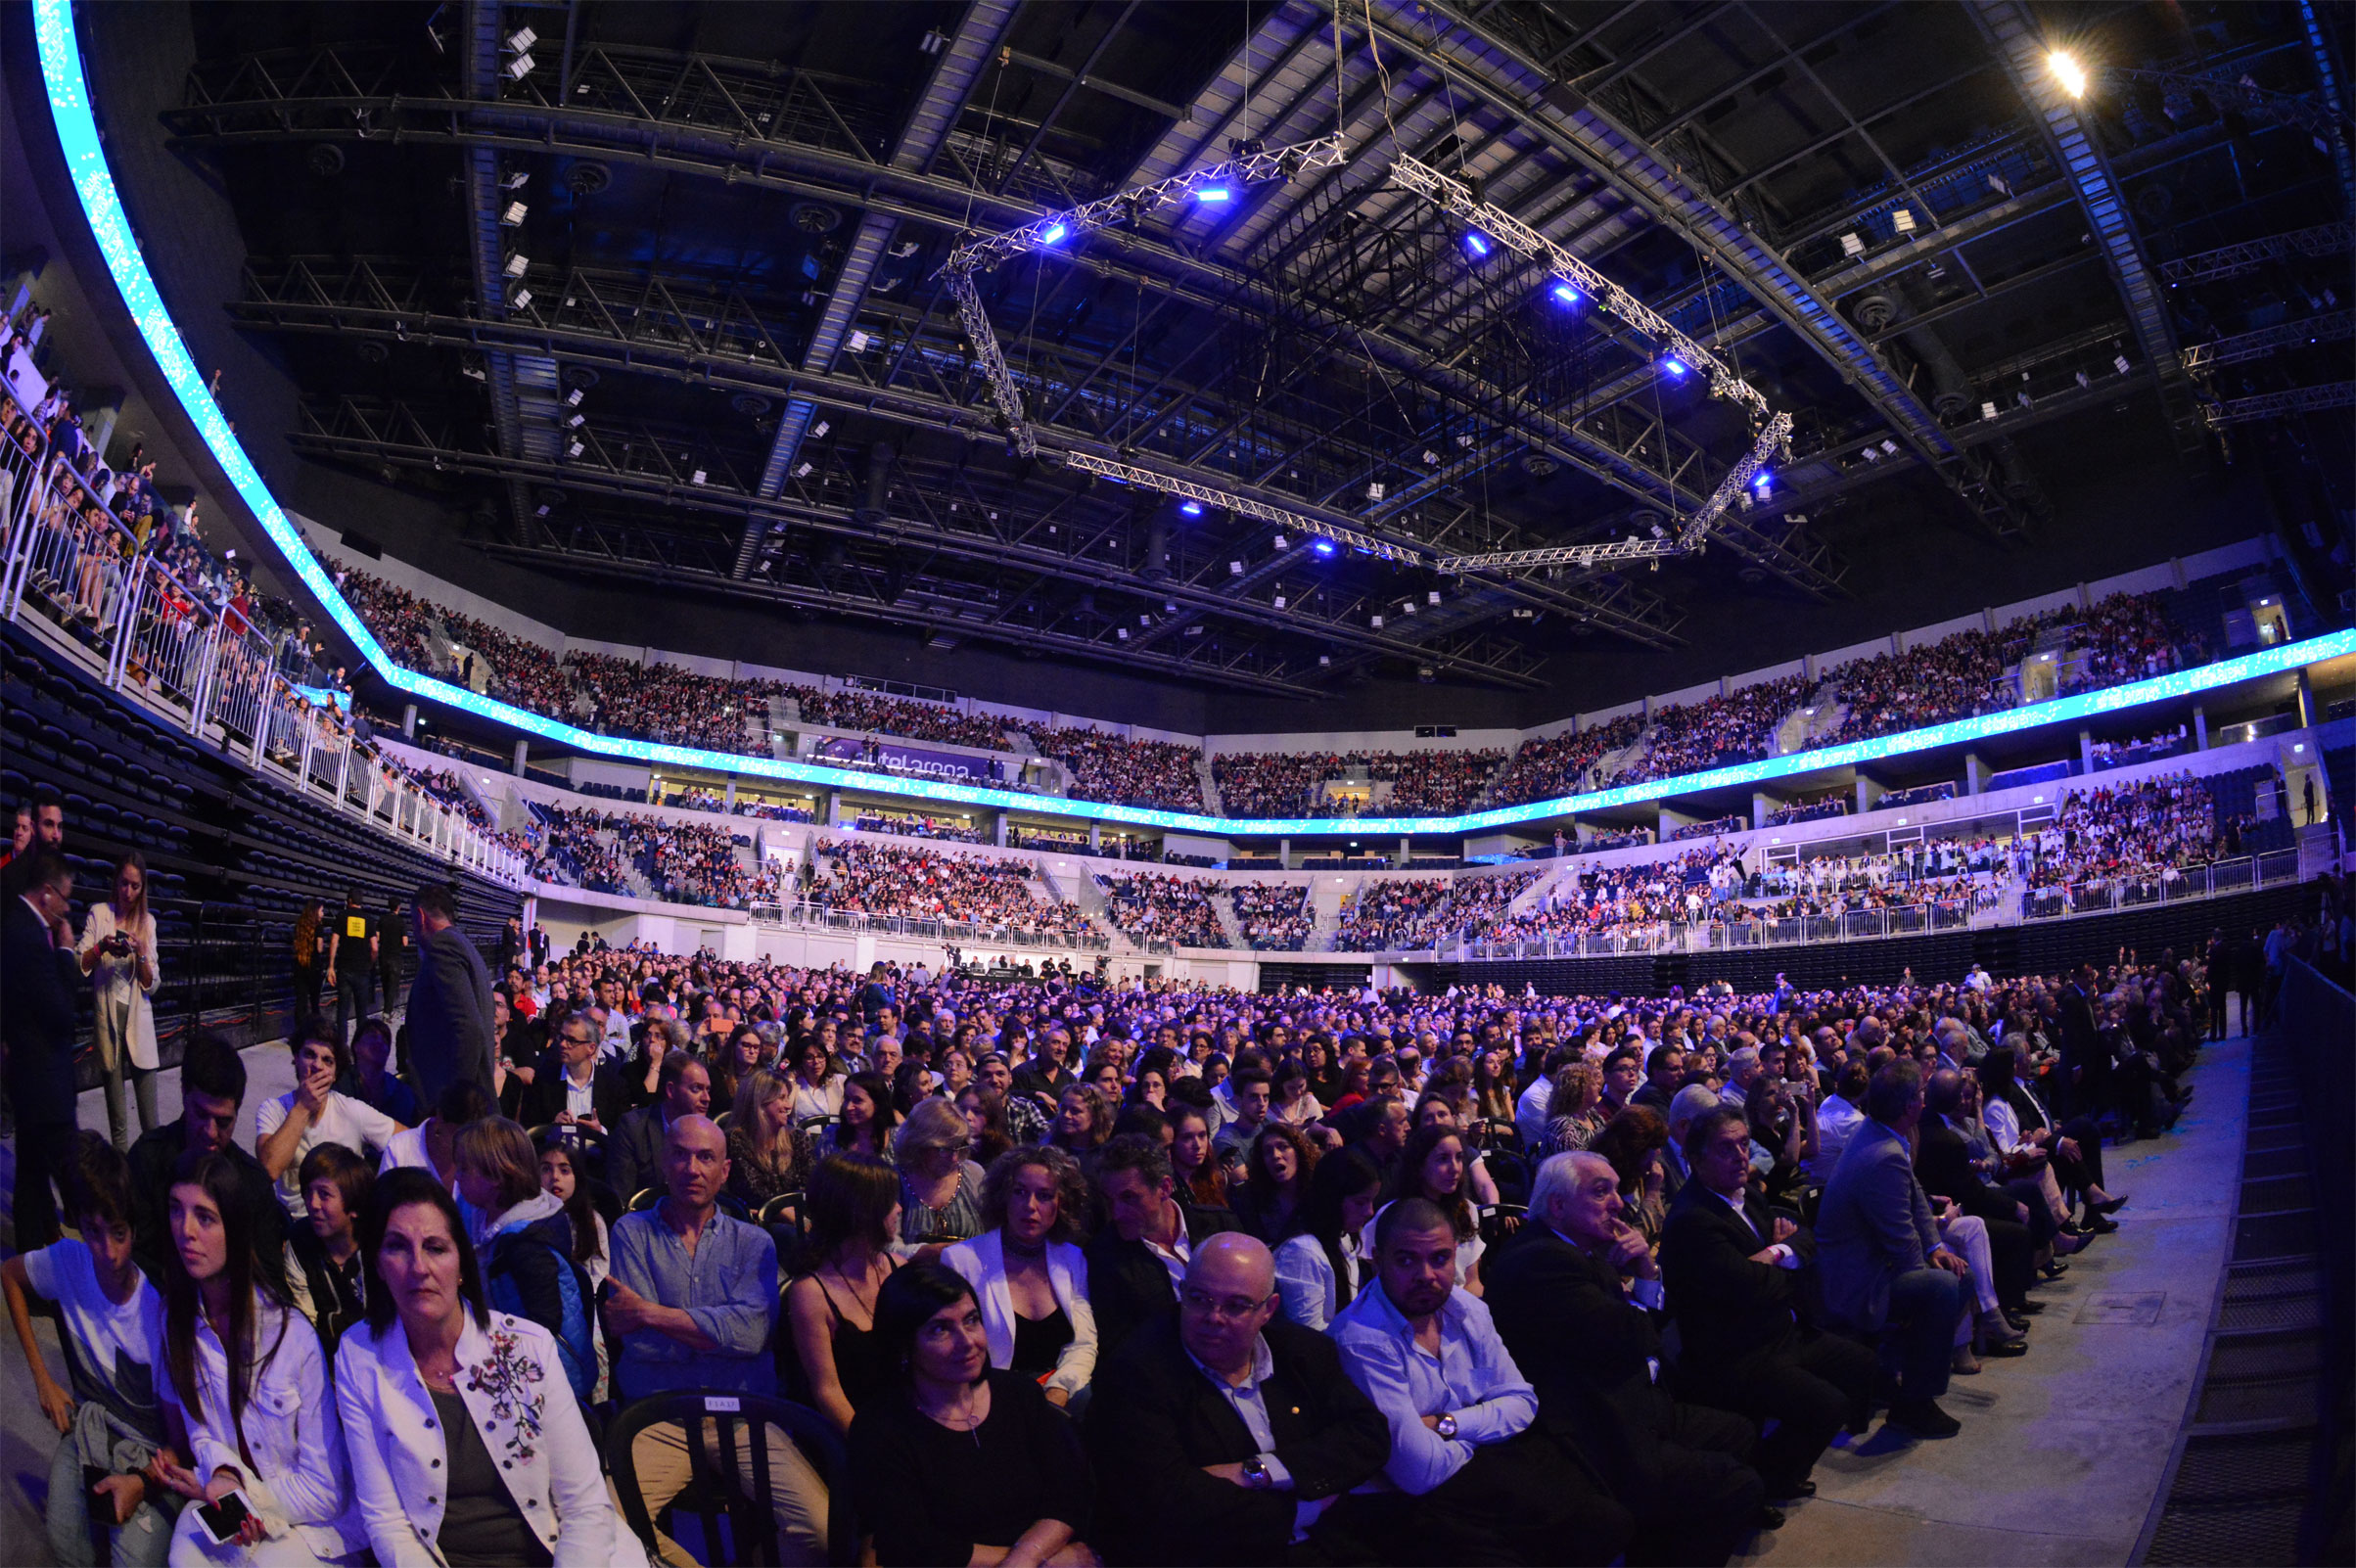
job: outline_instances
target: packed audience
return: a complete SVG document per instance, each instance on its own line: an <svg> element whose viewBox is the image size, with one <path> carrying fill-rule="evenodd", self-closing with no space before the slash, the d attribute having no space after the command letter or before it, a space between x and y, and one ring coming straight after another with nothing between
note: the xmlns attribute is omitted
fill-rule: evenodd
<svg viewBox="0 0 2356 1568"><path fill-rule="evenodd" d="M1178 946L1224 948L1231 945L1210 899L1225 886L1217 881L1144 872L1122 875L1096 874L1095 879L1107 897L1106 918L1132 940L1165 942Z"/></svg>
<svg viewBox="0 0 2356 1568"><path fill-rule="evenodd" d="M2070 974L1735 994L1507 996L1500 988L1274 994L1062 976L999 982L879 964L863 975L582 945L502 981L491 1083L462 1078L412 1127L377 1102L419 1113L378 1023L347 1079L343 1044L307 1023L295 1031L299 1090L250 1107L245 1065L224 1039L198 1032L180 1068L183 1115L120 1152L97 1132L73 1138L51 1170L76 1236L24 1226L4 1285L43 1412L110 1431L95 1452L67 1436L44 1504L52 1538L208 1561L208 1507L238 1485L255 1515L210 1528L287 1560L682 1561L668 1502L691 1484L726 1497L740 1555L816 1561L835 1522L874 1563L1287 1560L1718 1563L1763 1550L1844 1426L1886 1463L1962 1426L1941 1400L1993 1360L2040 1356L2042 1294L2074 1256L2132 1222L2105 1144L2168 1136L2204 1037L2222 1033L2223 957L2167 955ZM643 1399L794 1399L843 1439L850 1486L832 1496L797 1446L698 1460L677 1427L650 1426L631 1451L643 1533L617 1508L594 1438ZM58 1305L73 1386L59 1383L27 1323ZM202 1348L218 1318L253 1359L231 1384ZM1593 1462L1640 1438L1649 1470ZM1913 1201L1915 1220L1894 1233L1876 1216ZM228 1137L251 1115L257 1155Z"/></svg>
<svg viewBox="0 0 2356 1568"><path fill-rule="evenodd" d="M1546 873L1535 869L1497 875L1371 880L1362 883L1344 911L1333 942L1335 951L1404 950L1430 947L1451 939L1486 940L1491 929L1501 921L1507 905Z"/></svg>
<svg viewBox="0 0 2356 1568"><path fill-rule="evenodd" d="M1312 889L1306 885L1259 884L1238 884L1229 892L1230 902L1248 950L1301 951L1316 925L1311 902Z"/></svg>
<svg viewBox="0 0 2356 1568"><path fill-rule="evenodd" d="M853 731L875 732L993 750L1004 750L1008 743L1009 722L935 703L894 697L854 688L827 691L793 682L783 689L798 701L800 716L806 721Z"/></svg>
<svg viewBox="0 0 2356 1568"><path fill-rule="evenodd" d="M1225 753L1213 756L1213 774L1225 814L1245 816L1336 816L1356 814L1355 803L1330 796L1323 785L1362 770L1369 783L1390 785L1387 795L1379 793L1371 809L1378 814L1454 814L1471 809L1480 802L1487 782L1505 755L1498 750L1428 749L1404 752L1299 753Z"/></svg>
<svg viewBox="0 0 2356 1568"><path fill-rule="evenodd" d="M1201 754L1192 747L1153 739L1132 739L1086 726L1063 726L1032 730L1039 752L1063 763L1070 777L1070 795L1081 799L1181 811L1203 810L1202 785L1197 765Z"/></svg>
<svg viewBox="0 0 2356 1568"><path fill-rule="evenodd" d="M1644 754L1603 781L1603 788L1637 783L1762 759L1773 754L1776 735L1784 719L1805 702L1813 683L1801 674L1752 684L1729 695L1713 697L1699 703L1657 708Z"/></svg>
<svg viewBox="0 0 2356 1568"><path fill-rule="evenodd" d="M1552 737L1525 739L1491 792L1490 805L1506 806L1559 798L1598 787L1594 771L1604 757L1633 745L1642 735L1646 722L1641 713L1620 715L1597 728L1563 732Z"/></svg>
<svg viewBox="0 0 2356 1568"><path fill-rule="evenodd" d="M986 928L1003 928L1034 936L1075 939L1088 934L1088 921L1078 905L1048 899L1037 865L1021 860L960 855L838 840L824 846L827 869L812 885L811 901L835 909L877 916L951 921Z"/></svg>
<svg viewBox="0 0 2356 1568"><path fill-rule="evenodd" d="M2075 790L2067 793L2057 816L2026 837L2023 875L2030 888L2038 890L2121 879L2164 881L2181 877L2185 869L2226 857L2226 839L2219 829L2214 796L2205 782L2188 772L2123 785Z"/></svg>
<svg viewBox="0 0 2356 1568"><path fill-rule="evenodd" d="M574 651L563 662L574 691L571 706L588 728L601 732L736 754L762 751L767 733L769 697L783 694L784 686L776 681L707 676L669 664L641 663L614 656Z"/></svg>

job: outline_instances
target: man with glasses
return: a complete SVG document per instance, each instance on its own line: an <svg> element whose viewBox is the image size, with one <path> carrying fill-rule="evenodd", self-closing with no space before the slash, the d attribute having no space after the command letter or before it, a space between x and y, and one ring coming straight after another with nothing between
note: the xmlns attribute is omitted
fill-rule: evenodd
<svg viewBox="0 0 2356 1568"><path fill-rule="evenodd" d="M540 1057L521 1102L521 1119L527 1127L550 1125L581 1127L611 1134L627 1109L628 1093L618 1069L600 1059L601 1032L593 1015L579 1010L560 1019L555 1039Z"/></svg>
<svg viewBox="0 0 2356 1568"><path fill-rule="evenodd" d="M1177 1310L1142 1326L1096 1374L1086 1428L1100 1474L1130 1477L1128 1485L1106 1489L1098 1533L1119 1545L1116 1559L1142 1563L1233 1564L1362 1560L1365 1552L1345 1544L1350 1509L1336 1502L1378 1471L1391 1451L1387 1421L1346 1374L1332 1340L1278 1316L1272 1257L1264 1243L1246 1234L1210 1236L1192 1255Z"/></svg>

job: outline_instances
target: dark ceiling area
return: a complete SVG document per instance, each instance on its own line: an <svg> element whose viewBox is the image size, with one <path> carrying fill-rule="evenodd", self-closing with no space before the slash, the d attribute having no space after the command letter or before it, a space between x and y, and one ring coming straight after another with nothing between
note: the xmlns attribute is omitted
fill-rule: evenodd
<svg viewBox="0 0 2356 1568"><path fill-rule="evenodd" d="M563 583L898 637L951 671L961 651L1124 674L1262 712L1422 683L1534 720L2178 555L2348 509L2349 173L2345 8L2277 3L1465 0L1324 7L1302 0L868 0L855 4L196 4L194 69L155 133L228 198L247 254L230 317L292 383L295 452L440 508L453 544ZM1657 565L1432 569L1429 559L1647 536L1701 508L1753 438L1745 408L1665 360L1662 345L1390 177L1403 155L1449 175L1636 296L1794 419L1790 451L1711 529L1705 551ZM1039 454L1020 453L942 267L959 244L1238 156L1339 136L1340 159L1128 214L972 275ZM1129 462L1412 552L1407 565L1280 524L1076 472L1071 454ZM2056 84L2055 48L2091 73L2081 98Z"/></svg>

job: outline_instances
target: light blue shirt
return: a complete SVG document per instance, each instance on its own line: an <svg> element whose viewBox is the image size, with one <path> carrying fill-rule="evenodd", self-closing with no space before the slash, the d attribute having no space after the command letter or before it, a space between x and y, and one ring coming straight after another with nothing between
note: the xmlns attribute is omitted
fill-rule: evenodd
<svg viewBox="0 0 2356 1568"><path fill-rule="evenodd" d="M664 1216L664 1204L651 1209L626 1215L611 1228L612 1278L650 1301L684 1311L717 1348L702 1352L657 1329L643 1329L624 1335L613 1373L623 1400L679 1388L770 1394L776 1390L770 1340L779 1305L775 1244L763 1229L716 1212L710 1218L692 1255Z"/></svg>
<svg viewBox="0 0 2356 1568"><path fill-rule="evenodd" d="M1476 1448L1515 1436L1532 1424L1538 1413L1537 1397L1498 1334L1486 1304L1460 1290L1453 1291L1440 1311L1441 1344L1437 1357L1415 1343L1414 1331L1377 1278L1337 1314L1330 1329L1349 1376L1383 1412L1391 1427L1392 1451L1383 1475L1401 1492L1419 1497L1442 1485L1469 1462ZM1425 1415L1454 1414L1457 1428L1455 1439L1444 1439L1422 1422Z"/></svg>

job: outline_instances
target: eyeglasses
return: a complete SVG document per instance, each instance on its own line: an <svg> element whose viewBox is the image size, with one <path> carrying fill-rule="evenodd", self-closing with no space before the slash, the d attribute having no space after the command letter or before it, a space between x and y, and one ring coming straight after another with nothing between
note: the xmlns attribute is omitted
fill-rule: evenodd
<svg viewBox="0 0 2356 1568"><path fill-rule="evenodd" d="M1272 1298L1214 1297L1197 1289L1187 1288L1180 1293L1181 1304L1187 1311L1229 1320L1241 1320L1259 1311Z"/></svg>

